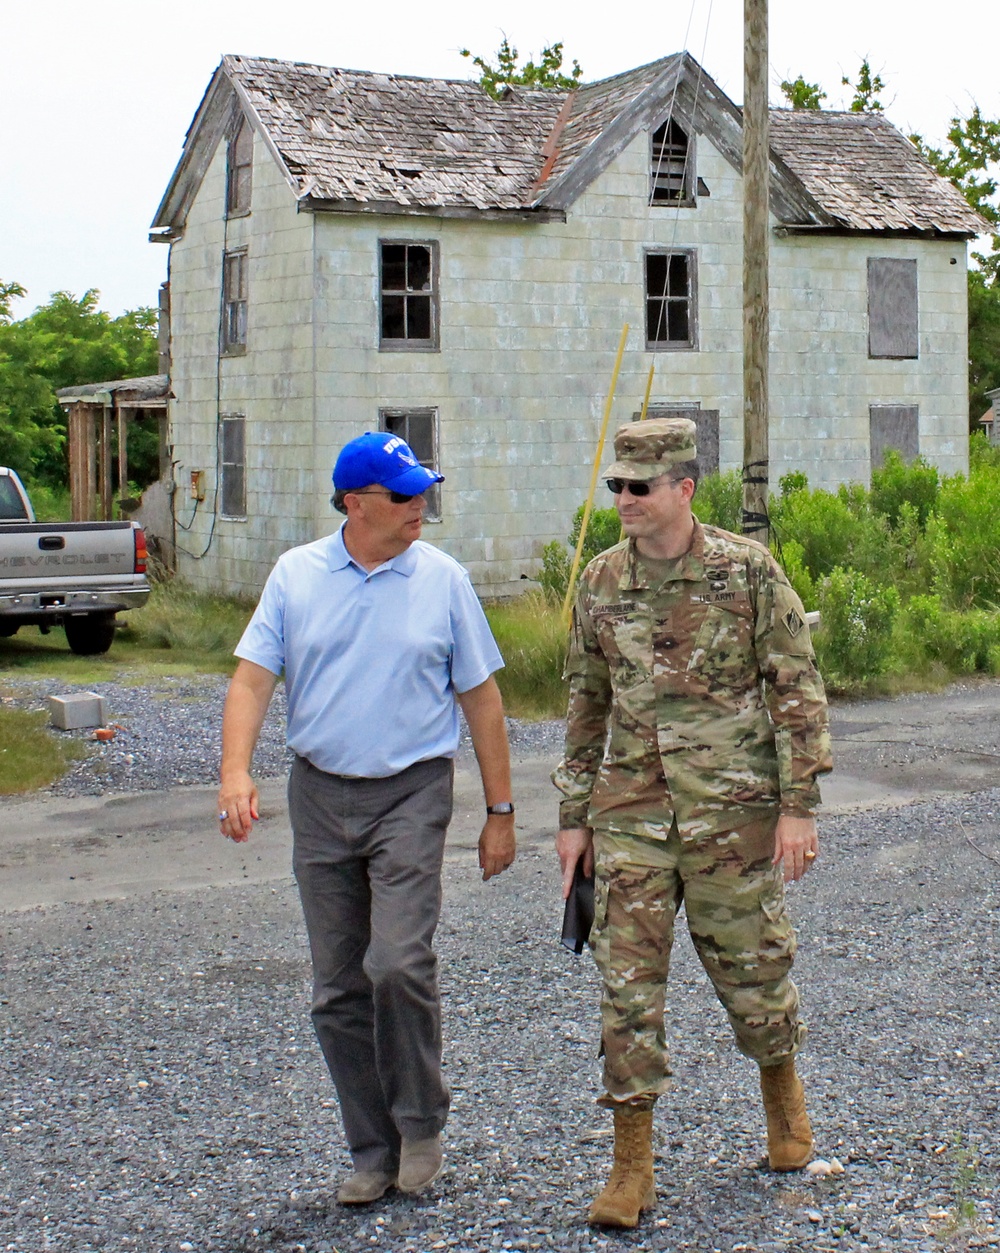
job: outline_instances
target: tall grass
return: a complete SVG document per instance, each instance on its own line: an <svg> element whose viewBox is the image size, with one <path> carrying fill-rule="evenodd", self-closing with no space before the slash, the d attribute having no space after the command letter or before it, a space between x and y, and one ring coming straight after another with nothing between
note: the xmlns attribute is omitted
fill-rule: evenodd
<svg viewBox="0 0 1000 1253"><path fill-rule="evenodd" d="M485 608L492 631L505 661L505 667L496 676L508 715L529 720L562 717L566 711L567 686L561 678L566 653L567 637L557 605L540 590L535 589L514 600L489 604Z"/></svg>
<svg viewBox="0 0 1000 1253"><path fill-rule="evenodd" d="M235 663L232 652L253 612L254 601L211 595L197 591L179 579L155 583L146 606L130 615L127 630L121 636L136 650L169 651L189 659L196 658L202 665L215 670L230 670Z"/></svg>

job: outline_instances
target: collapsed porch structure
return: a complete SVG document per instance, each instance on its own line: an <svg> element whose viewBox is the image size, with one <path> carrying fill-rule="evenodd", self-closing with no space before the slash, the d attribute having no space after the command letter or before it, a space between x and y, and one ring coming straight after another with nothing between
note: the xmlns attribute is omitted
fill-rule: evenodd
<svg viewBox="0 0 1000 1253"><path fill-rule="evenodd" d="M115 460L120 491L119 516L136 518L144 526L151 549L171 569L175 560L173 513L171 503L172 469L167 436L170 381L167 373L129 379L75 385L57 390L57 397L67 416L72 521L113 520L114 506L113 478ZM128 485L128 435L130 423L147 418L157 419L159 482L152 487L164 486L163 492L146 491L141 502L123 498ZM160 494L165 497L166 510L158 505Z"/></svg>

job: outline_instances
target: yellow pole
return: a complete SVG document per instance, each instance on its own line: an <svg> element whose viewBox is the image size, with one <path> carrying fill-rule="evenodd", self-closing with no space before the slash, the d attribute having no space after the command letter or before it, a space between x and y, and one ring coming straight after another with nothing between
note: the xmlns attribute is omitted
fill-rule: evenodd
<svg viewBox="0 0 1000 1253"><path fill-rule="evenodd" d="M640 421L645 420L647 416L648 406L650 398L653 379L655 366L655 361L650 366L645 394L640 415Z"/></svg>
<svg viewBox="0 0 1000 1253"><path fill-rule="evenodd" d="M573 597L595 492L616 386L630 324L626 323L623 328L603 414L602 424L594 462L589 492L581 522L580 533L570 573L567 591L562 610L562 618L564 625L568 628L570 622Z"/></svg>

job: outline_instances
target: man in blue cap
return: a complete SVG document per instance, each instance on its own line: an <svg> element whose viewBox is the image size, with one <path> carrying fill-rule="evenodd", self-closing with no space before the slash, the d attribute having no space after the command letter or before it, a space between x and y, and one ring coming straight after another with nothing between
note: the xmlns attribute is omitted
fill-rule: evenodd
<svg viewBox="0 0 1000 1253"><path fill-rule="evenodd" d="M258 813L258 792L250 773L253 752L276 681L284 671L287 696L287 739L295 755L289 785L294 867L309 936L314 974L313 1023L338 1094L354 1170L337 1191L341 1204L375 1201L393 1186L414 1193L431 1183L442 1167L441 1133L450 1101L441 1072L440 1004L432 940L439 916L444 838L452 810L452 783L461 708L468 723L482 778L487 809L478 852L484 881L506 869L516 857L509 754L502 702L493 674L503 663L466 570L445 553L420 539L426 490L444 477L420 465L405 442L394 434L368 432L344 446L333 471L334 505L347 519L335 534L282 554L268 579L256 610L235 652L239 658L224 708L219 816L222 834L239 843L247 839Z"/></svg>

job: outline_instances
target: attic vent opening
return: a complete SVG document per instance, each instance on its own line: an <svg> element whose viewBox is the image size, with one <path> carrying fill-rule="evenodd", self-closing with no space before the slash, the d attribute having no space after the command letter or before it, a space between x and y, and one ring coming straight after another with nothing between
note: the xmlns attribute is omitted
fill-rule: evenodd
<svg viewBox="0 0 1000 1253"><path fill-rule="evenodd" d="M651 134L650 204L694 202L694 177L693 146L687 133L674 119L668 119Z"/></svg>

